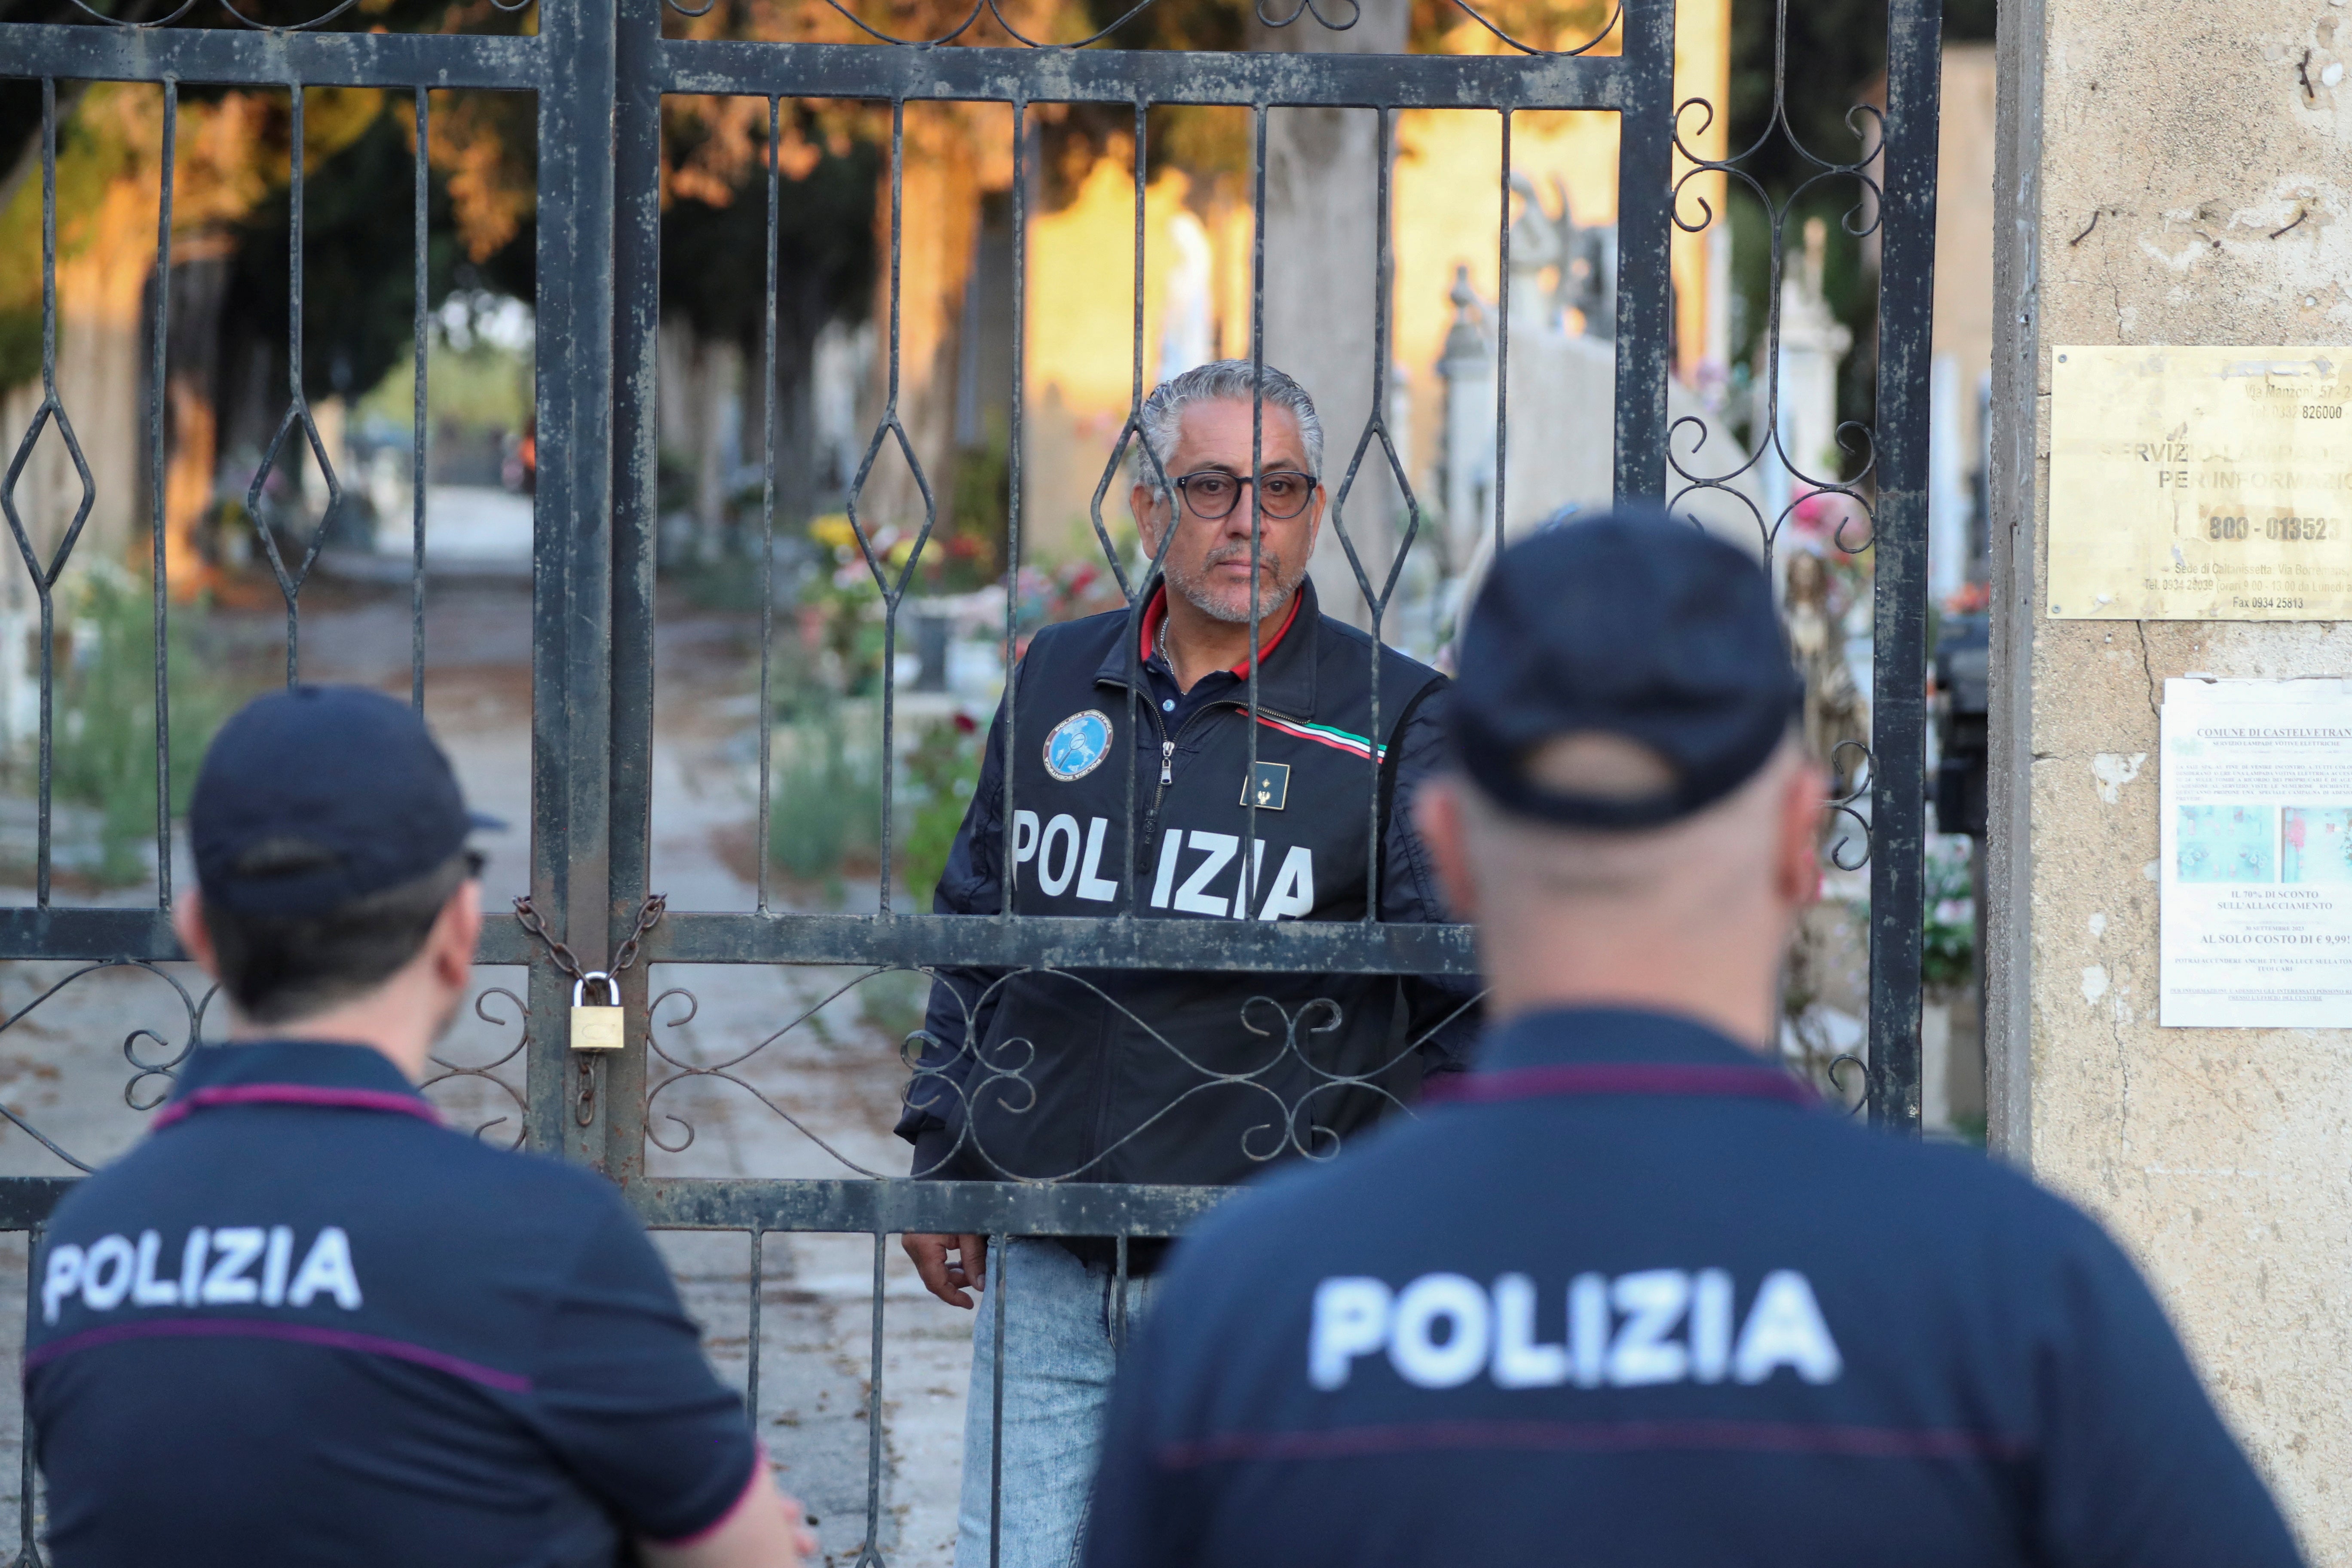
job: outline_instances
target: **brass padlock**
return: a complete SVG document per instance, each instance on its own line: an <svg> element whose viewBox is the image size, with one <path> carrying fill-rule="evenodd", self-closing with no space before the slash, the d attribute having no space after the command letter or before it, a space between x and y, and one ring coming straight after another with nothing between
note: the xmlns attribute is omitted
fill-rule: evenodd
<svg viewBox="0 0 2352 1568"><path fill-rule="evenodd" d="M625 1045L624 1012L619 1001L617 981L605 971L589 972L576 980L571 1013L571 1049L585 1051L620 1050ZM591 1005L584 1001L585 988L590 982L601 982L607 1003Z"/></svg>

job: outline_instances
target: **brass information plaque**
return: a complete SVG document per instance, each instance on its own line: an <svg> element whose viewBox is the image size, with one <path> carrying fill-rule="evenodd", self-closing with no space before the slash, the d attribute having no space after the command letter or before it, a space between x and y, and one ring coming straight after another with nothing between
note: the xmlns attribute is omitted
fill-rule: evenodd
<svg viewBox="0 0 2352 1568"><path fill-rule="evenodd" d="M2352 620L2352 350L2284 347L2062 347L2053 351L2047 610L2053 618L2285 620Z"/></svg>

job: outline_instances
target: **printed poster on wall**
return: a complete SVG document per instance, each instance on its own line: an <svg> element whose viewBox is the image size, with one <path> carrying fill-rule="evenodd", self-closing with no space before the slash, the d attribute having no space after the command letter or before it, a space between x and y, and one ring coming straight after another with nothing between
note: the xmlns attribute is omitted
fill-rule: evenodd
<svg viewBox="0 0 2352 1568"><path fill-rule="evenodd" d="M2352 680L2336 678L2282 680L2168 679L2160 721L2160 1024L2167 1027L2352 1027Z"/></svg>

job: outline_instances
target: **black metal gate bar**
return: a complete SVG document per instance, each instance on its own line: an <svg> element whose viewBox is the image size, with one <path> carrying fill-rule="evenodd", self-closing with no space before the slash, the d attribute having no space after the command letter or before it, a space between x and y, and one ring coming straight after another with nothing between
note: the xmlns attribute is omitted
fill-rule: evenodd
<svg viewBox="0 0 2352 1568"><path fill-rule="evenodd" d="M1620 258L1615 344L1615 489L1619 500L1664 498L1667 474L1669 334L1673 308L1670 248L1672 232L1674 140L1673 74L1675 7L1671 4L1625 6L1623 59L1648 67L1629 73L1630 98L1621 126L1617 212ZM1498 293L1508 294L1507 273Z"/></svg>
<svg viewBox="0 0 2352 1568"><path fill-rule="evenodd" d="M1874 688L1872 696L1869 1113L1874 1121L1916 1134L1921 1124L1922 924L1925 891L1926 668L1931 336L1940 76L1940 9L1934 0L1889 0L1887 104L1881 184L1880 340L1874 440L1878 485L1874 509Z"/></svg>
<svg viewBox="0 0 2352 1568"><path fill-rule="evenodd" d="M1671 100L1671 55L1609 57L1395 56L999 48L961 45L933 48L661 39L653 57L654 76L662 93L907 100L1363 108L1608 110L1628 113ZM1627 16L1663 14L1670 33L1672 8L1654 0L1633 0ZM1639 80L1664 65L1663 88L1647 94ZM1654 134L1627 123L1627 138Z"/></svg>
<svg viewBox="0 0 2352 1568"><path fill-rule="evenodd" d="M44 396L26 436L14 452L0 484L0 500L38 602L39 675L37 791L36 898L37 906L48 906L51 893L55 636L54 589L57 574L91 510L92 476L58 400L56 381L58 316L56 273L56 191L57 101L55 79L45 77L41 83L40 142L42 336L40 378ZM78 510L51 559L37 553L10 496L39 436L53 429L68 446L81 481L82 496Z"/></svg>
<svg viewBox="0 0 2352 1568"><path fill-rule="evenodd" d="M1467 926L1100 919L1020 916L1003 920L931 915L863 916L691 912L667 915L645 940L646 955L656 962L1000 967L1032 963L1084 968L1474 975L1476 972L1471 930Z"/></svg>
<svg viewBox="0 0 2352 1568"><path fill-rule="evenodd" d="M170 288L159 285L154 290L150 400L147 434L150 463L152 595L152 629L155 681L157 908L167 912L172 903L171 730L170 725L166 498L168 463L164 439L169 330ZM160 179L155 278L169 279L174 180ZM163 83L160 164L164 171L176 170L178 82Z"/></svg>
<svg viewBox="0 0 2352 1568"><path fill-rule="evenodd" d="M23 905L0 907L0 961L58 959L120 959L174 963L186 958L172 931L169 910L163 909ZM486 926L476 961L485 964L520 964L533 961L535 944L510 922L494 921Z"/></svg>
<svg viewBox="0 0 2352 1568"><path fill-rule="evenodd" d="M0 76L272 87L319 86L541 90L549 49L560 47L560 27L537 37L256 31L209 28L184 30L10 23L0 25L7 43L0 54Z"/></svg>
<svg viewBox="0 0 2352 1568"><path fill-rule="evenodd" d="M427 326L430 316L428 222L430 176L429 91L420 87L414 90L412 316L413 412L411 464L412 626L412 704L420 715L425 709L426 570L425 563L428 488L428 406L429 375ZM158 502L156 580L159 601L163 589L161 511ZM159 388L164 377L160 330L156 379ZM156 440L157 460L161 464L162 441ZM164 702L159 687L159 712ZM163 658L159 634L159 668Z"/></svg>
<svg viewBox="0 0 2352 1568"><path fill-rule="evenodd" d="M80 1179L77 1177L15 1177L0 1179L0 1231L21 1231L33 1229L45 1222L69 1189Z"/></svg>
<svg viewBox="0 0 2352 1568"><path fill-rule="evenodd" d="M538 473L534 554L531 898L588 970L606 967L613 809L614 669L613 438L616 328L614 254L616 78L614 0L559 0L540 6L541 37L554 72L538 110L537 334ZM578 1107L602 1110L602 1060L573 1059L562 1027L572 1000L570 980L541 954L533 954L528 1007L541 1026L529 1031L527 1131L534 1146L601 1163L604 1151L586 1142Z"/></svg>
<svg viewBox="0 0 2352 1568"><path fill-rule="evenodd" d="M646 1177L631 1188L632 1202L647 1225L659 1228L852 1234L957 1233L1026 1236L1161 1237L1173 1236L1234 1194L1235 1188L1081 1183L1003 1183L981 1181L707 1179Z"/></svg>
<svg viewBox="0 0 2352 1568"><path fill-rule="evenodd" d="M612 129L615 273L613 290L612 595L609 648L603 651L610 679L609 871L593 906L583 901L572 930L600 924L595 939L606 953L628 935L647 889L651 837L656 542L658 526L657 349L659 269L660 147L659 100L646 69L658 34L663 0L621 0L612 20L616 30L615 118ZM642 1170L646 1053L634 1048L572 1060L576 1106L565 1127L568 1146L625 1183ZM620 975L620 1000L637 1016L646 1016L647 966L641 963Z"/></svg>
<svg viewBox="0 0 2352 1568"><path fill-rule="evenodd" d="M777 436L781 419L777 363L781 178L780 174L781 100L768 99L768 141L765 158L766 235L761 372L762 378L762 492L759 589L761 605L757 741L758 775L754 833L755 910L763 914L769 910L771 892L772 774L775 710L772 691L772 651L776 608L774 588ZM754 1235L755 1261L762 1238Z"/></svg>
<svg viewBox="0 0 2352 1568"><path fill-rule="evenodd" d="M1492 499L1492 552L1498 557L1508 542L1507 501L1509 440L1509 318L1512 213L1512 163L1513 113L1507 107L1499 116L1497 272L1496 347L1496 365L1495 384L1496 423Z"/></svg>

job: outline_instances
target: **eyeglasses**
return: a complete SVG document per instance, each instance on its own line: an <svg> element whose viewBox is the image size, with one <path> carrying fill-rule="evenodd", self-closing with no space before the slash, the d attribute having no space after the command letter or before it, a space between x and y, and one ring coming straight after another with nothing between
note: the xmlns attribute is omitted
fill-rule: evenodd
<svg viewBox="0 0 2352 1568"><path fill-rule="evenodd" d="M1232 513L1238 502L1243 486L1252 483L1251 478L1212 469L1196 472L1175 479L1173 484L1192 513L1206 521L1220 521ZM1281 521L1296 517L1306 508L1317 486L1313 476L1294 470L1267 471L1256 481L1263 514Z"/></svg>

